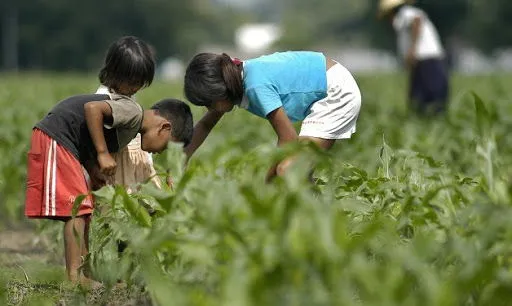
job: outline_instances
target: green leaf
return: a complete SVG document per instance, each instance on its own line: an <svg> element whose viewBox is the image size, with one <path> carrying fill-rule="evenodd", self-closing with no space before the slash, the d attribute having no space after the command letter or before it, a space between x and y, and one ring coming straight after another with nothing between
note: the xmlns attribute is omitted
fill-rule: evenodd
<svg viewBox="0 0 512 306"><path fill-rule="evenodd" d="M491 124L490 120L491 120L489 112L487 110L483 101L475 92L471 92L472 95L474 99L477 124L477 129L480 136L481 137L488 137L490 132Z"/></svg>
<svg viewBox="0 0 512 306"><path fill-rule="evenodd" d="M151 227L151 218L147 210L128 194L124 188L120 186L116 186L115 191L116 189L116 194L121 196L123 201L123 205L126 210L130 215L140 226L145 227Z"/></svg>
<svg viewBox="0 0 512 306"><path fill-rule="evenodd" d="M82 204L82 201L88 196L86 195L78 195L75 199L73 203L72 214L73 217L76 217Z"/></svg>
<svg viewBox="0 0 512 306"><path fill-rule="evenodd" d="M382 139L382 145L379 154L379 158L382 164L383 170L383 174L385 178L390 178L390 170L391 154L391 150L389 146L387 144L385 140L383 134Z"/></svg>
<svg viewBox="0 0 512 306"><path fill-rule="evenodd" d="M92 192L96 199L101 200L107 202L112 202L115 195L115 189L113 186L109 185L107 185L98 190Z"/></svg>

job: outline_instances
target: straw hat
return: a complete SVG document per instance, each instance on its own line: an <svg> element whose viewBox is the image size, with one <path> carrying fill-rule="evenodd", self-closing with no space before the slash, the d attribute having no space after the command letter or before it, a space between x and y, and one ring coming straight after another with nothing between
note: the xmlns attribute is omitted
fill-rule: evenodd
<svg viewBox="0 0 512 306"><path fill-rule="evenodd" d="M389 12L398 6L404 4L410 4L414 2L413 0L380 0L378 11L378 17L381 18L388 14Z"/></svg>

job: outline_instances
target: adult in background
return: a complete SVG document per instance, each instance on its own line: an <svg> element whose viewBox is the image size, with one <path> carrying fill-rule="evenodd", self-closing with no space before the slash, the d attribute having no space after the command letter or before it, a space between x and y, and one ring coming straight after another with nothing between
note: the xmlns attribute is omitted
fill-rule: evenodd
<svg viewBox="0 0 512 306"><path fill-rule="evenodd" d="M397 35L398 49L404 61L405 66L409 73L409 106L420 115L438 114L444 112L447 102L449 88L447 69L445 65L445 52L439 38L438 32L426 13L422 10L410 4L414 1L402 0L380 0L378 16L382 19L389 19Z"/></svg>

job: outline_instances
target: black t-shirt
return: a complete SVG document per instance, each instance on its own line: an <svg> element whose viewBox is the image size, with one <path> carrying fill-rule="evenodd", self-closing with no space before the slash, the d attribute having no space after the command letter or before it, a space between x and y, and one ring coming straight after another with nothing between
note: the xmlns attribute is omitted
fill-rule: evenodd
<svg viewBox="0 0 512 306"><path fill-rule="evenodd" d="M142 122L142 108L134 102L126 99L112 100L108 95L98 94L88 94L86 95L78 95L70 97L60 102L39 122L34 126L48 135L60 145L68 150L83 164L87 161L96 159L96 151L89 132L85 118L85 114L84 105L89 102L96 101L104 101L111 105L113 120L104 123L104 134L109 152L116 152L121 148L127 145L129 141L135 137L141 126Z"/></svg>

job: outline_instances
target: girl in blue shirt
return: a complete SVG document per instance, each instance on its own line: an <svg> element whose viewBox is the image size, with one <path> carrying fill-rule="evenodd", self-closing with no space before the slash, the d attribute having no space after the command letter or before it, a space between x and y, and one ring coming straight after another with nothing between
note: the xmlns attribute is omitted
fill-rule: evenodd
<svg viewBox="0 0 512 306"><path fill-rule="evenodd" d="M227 54L200 53L195 56L188 65L185 76L184 92L188 100L195 105L208 107L208 111L196 125L192 141L185 149L189 158L203 142L211 130L225 113L230 111L237 105L260 117L267 119L277 134L279 145L298 140L312 141L324 149L330 149L336 140L350 138L355 131L361 104L361 95L355 80L347 69L335 61L327 58L322 53L306 51L290 51L276 53L244 61L233 59ZM292 161L285 160L269 171L268 178L283 174ZM292 124L292 122L303 121L298 135Z"/></svg>

